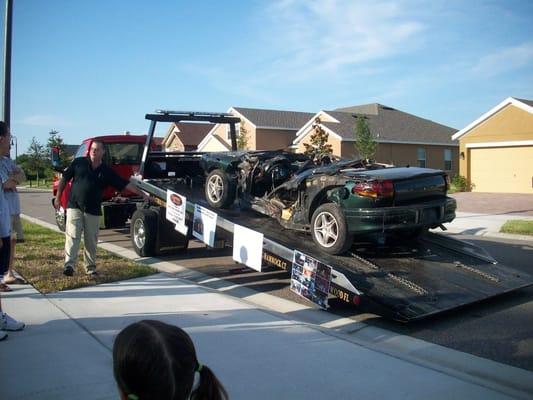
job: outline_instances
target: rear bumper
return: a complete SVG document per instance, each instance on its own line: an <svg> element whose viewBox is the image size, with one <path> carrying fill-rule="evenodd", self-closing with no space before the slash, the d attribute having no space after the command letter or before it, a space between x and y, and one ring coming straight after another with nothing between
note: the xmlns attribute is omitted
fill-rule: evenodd
<svg viewBox="0 0 533 400"><path fill-rule="evenodd" d="M424 203L406 206L394 207L384 207L372 209L358 209L344 210L349 232L353 234L380 232L388 232L400 230L409 230L423 228L433 228L443 223L450 222L455 218L456 203L455 199L447 197L443 200L440 200Z"/></svg>

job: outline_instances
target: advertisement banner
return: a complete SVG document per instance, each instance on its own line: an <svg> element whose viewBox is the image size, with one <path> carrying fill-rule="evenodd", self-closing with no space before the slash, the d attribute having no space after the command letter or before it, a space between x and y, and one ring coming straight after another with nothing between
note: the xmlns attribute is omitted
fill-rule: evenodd
<svg viewBox="0 0 533 400"><path fill-rule="evenodd" d="M331 267L320 262L316 259L296 250L294 252L290 289L294 292L325 309L328 307L328 297L331 280Z"/></svg>
<svg viewBox="0 0 533 400"><path fill-rule="evenodd" d="M186 197L172 191L167 190L166 207L166 219L175 224L175 230L183 234L183 235L187 235L188 228L186 224Z"/></svg>
<svg viewBox="0 0 533 400"><path fill-rule="evenodd" d="M263 234L240 225L234 224L233 260L234 260L260 272L262 264Z"/></svg>
<svg viewBox="0 0 533 400"><path fill-rule="evenodd" d="M197 204L195 204L193 219L193 229L192 233L194 237L202 241L212 248L214 246L216 227L217 215L216 213Z"/></svg>

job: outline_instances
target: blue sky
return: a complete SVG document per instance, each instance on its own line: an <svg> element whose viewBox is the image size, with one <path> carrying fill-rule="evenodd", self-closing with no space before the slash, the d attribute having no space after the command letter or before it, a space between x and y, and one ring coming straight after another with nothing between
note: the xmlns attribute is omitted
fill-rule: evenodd
<svg viewBox="0 0 533 400"><path fill-rule="evenodd" d="M315 112L326 109L377 102L460 129L509 96L533 99L533 1L401 1L311 0L253 1L104 0L80 1L58 0L14 0L12 80L12 133L18 137L18 153L26 151L33 136L45 144L50 130L59 130L66 143L77 144L85 137L128 130L134 133L146 132L148 125L144 114L159 108L186 110L225 111L231 106L266 108Z"/></svg>

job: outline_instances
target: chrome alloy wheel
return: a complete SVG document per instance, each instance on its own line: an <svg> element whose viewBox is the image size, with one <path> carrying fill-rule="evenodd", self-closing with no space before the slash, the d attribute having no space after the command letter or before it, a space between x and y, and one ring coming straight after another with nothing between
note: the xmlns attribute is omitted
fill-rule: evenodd
<svg viewBox="0 0 533 400"><path fill-rule="evenodd" d="M315 219L313 229L316 240L318 241L320 245L326 248L332 247L337 241L339 232L338 223L335 217L329 212L323 210Z"/></svg>
<svg viewBox="0 0 533 400"><path fill-rule="evenodd" d="M135 221L134 225L133 238L134 242L138 249L142 249L144 246L146 242L146 235L144 221L140 218Z"/></svg>
<svg viewBox="0 0 533 400"><path fill-rule="evenodd" d="M223 192L223 182L222 178L218 175L214 174L209 179L207 183L207 193L212 203L217 203L221 200Z"/></svg>

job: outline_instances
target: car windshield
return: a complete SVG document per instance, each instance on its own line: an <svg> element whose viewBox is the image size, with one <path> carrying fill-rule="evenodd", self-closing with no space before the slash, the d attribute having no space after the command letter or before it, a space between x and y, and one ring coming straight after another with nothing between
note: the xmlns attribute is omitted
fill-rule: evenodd
<svg viewBox="0 0 533 400"><path fill-rule="evenodd" d="M110 164L114 165L121 164L140 164L141 154L142 156L143 144L141 143L114 143L110 144L107 144L106 152L109 159Z"/></svg>

